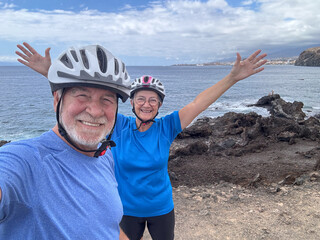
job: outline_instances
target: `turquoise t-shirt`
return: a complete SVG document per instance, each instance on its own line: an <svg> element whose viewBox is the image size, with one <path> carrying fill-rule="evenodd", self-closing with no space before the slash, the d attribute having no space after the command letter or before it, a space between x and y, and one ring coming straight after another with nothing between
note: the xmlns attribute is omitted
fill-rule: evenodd
<svg viewBox="0 0 320 240"><path fill-rule="evenodd" d="M99 158L89 157L76 151L68 145L52 131L48 131L37 138L10 143L0 148L0 187L2 191L2 199L0 203L0 239L13 240L21 239L25 240L44 239L50 239L54 240L61 239L108 239L112 240L119 239L119 223L122 217L123 211L117 188L117 184L114 174L114 164L110 150L105 155Z"/></svg>
<svg viewBox="0 0 320 240"><path fill-rule="evenodd" d="M136 127L135 118L124 116L118 113L117 123L112 137L117 146L111 149L115 160L115 173L118 184L119 193L124 209L124 215L140 217L146 217L157 216L169 213L173 208L172 189L168 173L168 162L170 145L181 130L181 125L178 110L164 117L157 119L147 131L143 132L135 131Z"/></svg>

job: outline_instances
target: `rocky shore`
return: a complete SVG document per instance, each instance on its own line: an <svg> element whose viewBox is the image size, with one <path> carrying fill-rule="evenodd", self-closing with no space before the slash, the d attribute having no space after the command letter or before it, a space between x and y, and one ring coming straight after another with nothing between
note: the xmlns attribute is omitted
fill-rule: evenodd
<svg viewBox="0 0 320 240"><path fill-rule="evenodd" d="M320 126L319 115L305 119L306 115L302 110L303 102L296 102L290 103L283 100L277 93L260 99L254 106L266 107L270 113L270 117L263 117L253 112L248 114L228 113L221 117L213 118L200 118L194 124L183 131L173 143L170 152L169 170L172 178L173 186L183 185L194 186L217 183L222 180L243 186L254 185L268 185L282 181L291 184L298 181L303 174L320 168ZM252 154L268 154L272 158L263 162L260 158L249 160ZM275 153L278 149L282 154L287 151L287 156L280 156ZM293 159L302 158L301 163L297 164ZM286 162L284 158L291 158Z"/></svg>

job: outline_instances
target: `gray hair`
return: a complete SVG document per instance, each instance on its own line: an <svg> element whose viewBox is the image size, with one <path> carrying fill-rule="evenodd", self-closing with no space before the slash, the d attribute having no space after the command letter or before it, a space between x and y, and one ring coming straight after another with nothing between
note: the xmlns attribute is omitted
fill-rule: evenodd
<svg viewBox="0 0 320 240"><path fill-rule="evenodd" d="M60 100L61 97L63 92L63 89L59 89L56 91Z"/></svg>

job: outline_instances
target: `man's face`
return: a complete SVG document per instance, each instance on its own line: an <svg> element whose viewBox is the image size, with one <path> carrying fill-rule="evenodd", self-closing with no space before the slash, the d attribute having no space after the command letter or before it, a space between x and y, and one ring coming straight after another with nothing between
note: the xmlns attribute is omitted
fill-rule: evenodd
<svg viewBox="0 0 320 240"><path fill-rule="evenodd" d="M80 87L76 87L74 88L66 89L61 103L60 118L60 122L65 129L72 141L80 147L84 149L92 150L92 148L96 148L100 141L106 137L106 136L111 130L114 124L117 105L117 98L116 94L110 91L96 88Z"/></svg>

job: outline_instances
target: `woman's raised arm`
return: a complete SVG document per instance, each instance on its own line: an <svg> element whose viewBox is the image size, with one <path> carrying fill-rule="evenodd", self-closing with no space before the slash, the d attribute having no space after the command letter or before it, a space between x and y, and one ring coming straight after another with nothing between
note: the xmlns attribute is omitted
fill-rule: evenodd
<svg viewBox="0 0 320 240"><path fill-rule="evenodd" d="M47 48L45 51L45 57L41 56L32 46L27 43L23 41L23 46L19 44L17 46L21 51L22 52L16 51L15 53L23 59L17 59L19 62L29 67L30 68L46 77L47 77L49 68L51 64L50 49L51 48Z"/></svg>
<svg viewBox="0 0 320 240"><path fill-rule="evenodd" d="M261 66L265 64L268 60L261 60L268 54L263 54L259 55L262 50L258 50L249 57L243 61L241 61L241 57L239 53L237 53L237 58L235 63L231 71L228 75L218 82L212 86L208 88L202 92L190 103L184 107L179 111L179 115L182 129L186 128L200 113L206 109L222 95L226 91L237 82L261 71L265 69Z"/></svg>

